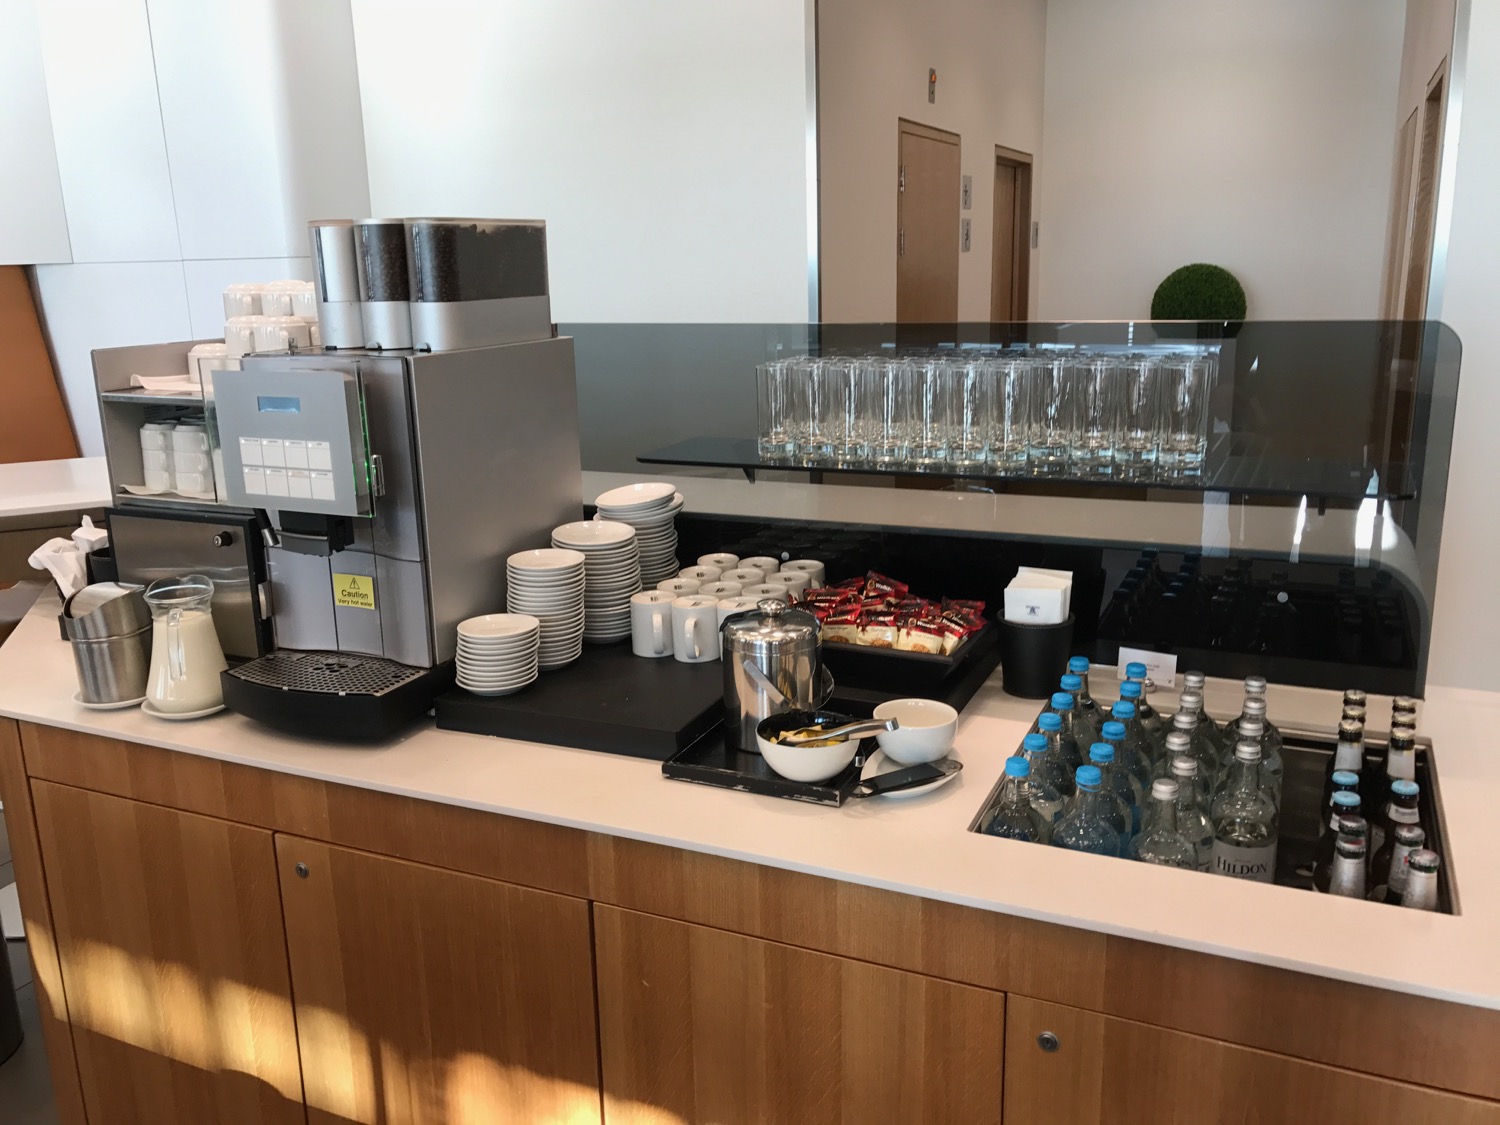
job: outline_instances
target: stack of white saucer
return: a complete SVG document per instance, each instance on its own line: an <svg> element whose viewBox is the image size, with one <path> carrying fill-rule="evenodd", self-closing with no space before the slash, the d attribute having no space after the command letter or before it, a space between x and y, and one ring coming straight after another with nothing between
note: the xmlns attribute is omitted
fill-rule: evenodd
<svg viewBox="0 0 1500 1125"><path fill-rule="evenodd" d="M507 695L519 690L537 679L540 632L540 622L536 617L524 614L498 613L468 619L458 624L456 675L459 686L474 694L488 696Z"/></svg>
<svg viewBox="0 0 1500 1125"><path fill-rule="evenodd" d="M518 552L507 559L507 609L513 614L530 614L540 621L539 666L544 670L559 668L577 659L581 653L584 622L585 555L575 550L548 548Z"/></svg>
<svg viewBox="0 0 1500 1125"><path fill-rule="evenodd" d="M555 548L573 549L585 555L585 609L584 640L594 642L612 642L629 636L631 632L630 598L641 589L642 579L637 546L637 532L630 524L599 520L565 523L552 531L552 543Z"/></svg>
<svg viewBox="0 0 1500 1125"><path fill-rule="evenodd" d="M671 484L657 482L632 484L608 491L597 497L595 502L599 520L625 523L636 529L642 582L645 588L652 588L662 581L676 576L679 570L675 516L683 507L684 499Z"/></svg>

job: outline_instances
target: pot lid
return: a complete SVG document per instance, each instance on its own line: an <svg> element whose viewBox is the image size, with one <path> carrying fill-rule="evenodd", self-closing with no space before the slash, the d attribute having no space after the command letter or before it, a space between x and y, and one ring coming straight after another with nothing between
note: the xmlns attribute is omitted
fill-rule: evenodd
<svg viewBox="0 0 1500 1125"><path fill-rule="evenodd" d="M807 611L789 607L787 603L779 599L767 598L758 602L756 609L731 616L723 624L723 633L727 640L737 648L771 648L816 646L821 631L817 618Z"/></svg>

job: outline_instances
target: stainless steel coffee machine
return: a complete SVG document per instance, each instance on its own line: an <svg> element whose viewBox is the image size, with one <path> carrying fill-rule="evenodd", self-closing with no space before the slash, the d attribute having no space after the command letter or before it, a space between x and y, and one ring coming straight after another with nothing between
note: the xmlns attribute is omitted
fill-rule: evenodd
<svg viewBox="0 0 1500 1125"><path fill-rule="evenodd" d="M505 608L505 557L516 550L546 545L551 527L582 517L580 462L572 339L548 339L436 353L352 351L247 356L240 370L216 372L211 393L228 504L264 511L276 651L223 673L225 701L231 709L283 730L327 737L381 737L431 707L432 698L450 682L459 620Z"/></svg>

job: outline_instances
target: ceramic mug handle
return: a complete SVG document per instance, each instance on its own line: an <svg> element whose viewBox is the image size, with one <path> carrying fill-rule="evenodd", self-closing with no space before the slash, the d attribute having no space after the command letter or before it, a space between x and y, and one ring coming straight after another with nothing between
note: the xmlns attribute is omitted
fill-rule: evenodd
<svg viewBox="0 0 1500 1125"><path fill-rule="evenodd" d="M653 612L651 617L652 631L652 650L655 655L665 655L668 651L666 644L666 621L668 613L658 610Z"/></svg>
<svg viewBox="0 0 1500 1125"><path fill-rule="evenodd" d="M686 619L687 632L692 644L692 652L694 661L701 659L700 622L699 617L695 614Z"/></svg>

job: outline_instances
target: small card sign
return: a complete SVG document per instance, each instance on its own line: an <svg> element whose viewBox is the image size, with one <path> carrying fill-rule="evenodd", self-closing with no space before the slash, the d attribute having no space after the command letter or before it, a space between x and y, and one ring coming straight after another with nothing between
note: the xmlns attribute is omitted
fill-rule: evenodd
<svg viewBox="0 0 1500 1125"><path fill-rule="evenodd" d="M1122 681L1127 678L1127 665L1136 661L1147 665L1149 678L1156 688L1170 688L1176 686L1176 674L1177 658L1175 654L1160 653L1143 649L1129 648L1122 646L1119 651L1117 678Z"/></svg>

